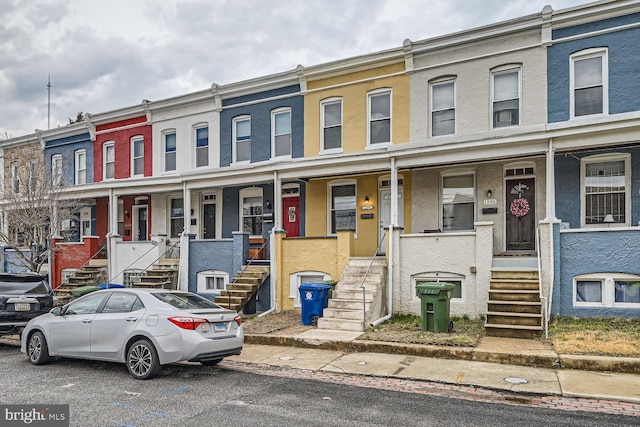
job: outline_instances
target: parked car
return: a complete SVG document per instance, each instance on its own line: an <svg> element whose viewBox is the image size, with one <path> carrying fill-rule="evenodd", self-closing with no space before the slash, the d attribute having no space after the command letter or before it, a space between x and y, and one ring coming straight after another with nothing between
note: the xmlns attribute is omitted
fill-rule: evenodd
<svg viewBox="0 0 640 427"><path fill-rule="evenodd" d="M193 293L160 289L119 288L100 290L85 295L30 321L22 333L21 351L27 354L30 362L36 365L48 363L54 356L88 359L125 363L130 373L134 378L143 380L153 378L159 374L163 365L184 361L199 362L206 366L217 365L224 357L240 354L244 343L244 334L240 318L236 312L223 308L209 300Z"/></svg>
<svg viewBox="0 0 640 427"><path fill-rule="evenodd" d="M0 273L0 335L20 334L30 320L42 314L48 313L54 305L54 296L47 277L32 273Z"/></svg>

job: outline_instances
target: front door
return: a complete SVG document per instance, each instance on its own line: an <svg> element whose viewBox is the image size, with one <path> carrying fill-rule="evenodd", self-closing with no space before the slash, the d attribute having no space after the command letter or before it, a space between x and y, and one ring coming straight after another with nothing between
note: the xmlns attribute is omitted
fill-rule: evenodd
<svg viewBox="0 0 640 427"><path fill-rule="evenodd" d="M134 227L133 232L133 240L140 241L145 241L148 239L147 222L148 221L147 214L147 206L133 206L133 216L134 214L133 223Z"/></svg>
<svg viewBox="0 0 640 427"><path fill-rule="evenodd" d="M300 234L299 207L300 203L300 197L283 197L282 201L283 211L282 223L287 237L298 237Z"/></svg>
<svg viewBox="0 0 640 427"><path fill-rule="evenodd" d="M212 203L208 203L203 205L203 239L215 239L216 235L216 205Z"/></svg>
<svg viewBox="0 0 640 427"><path fill-rule="evenodd" d="M391 189L384 189L379 191L379 232L378 241L380 244L377 254L382 255L386 254L386 238L387 230L385 230L391 222ZM403 189L399 187L398 192L397 212L398 218L398 222L397 226L402 226L404 216Z"/></svg>
<svg viewBox="0 0 640 427"><path fill-rule="evenodd" d="M535 250L535 178L524 178L522 179L510 179L506 181L506 251L531 251Z"/></svg>

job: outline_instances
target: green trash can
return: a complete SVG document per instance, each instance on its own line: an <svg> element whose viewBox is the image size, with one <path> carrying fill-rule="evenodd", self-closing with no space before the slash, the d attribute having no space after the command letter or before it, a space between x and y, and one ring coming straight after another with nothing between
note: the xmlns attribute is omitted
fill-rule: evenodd
<svg viewBox="0 0 640 427"><path fill-rule="evenodd" d="M455 285L450 283L438 282L421 282L416 285L416 294L421 298L421 307L422 331L439 332L448 332L450 320L450 301Z"/></svg>

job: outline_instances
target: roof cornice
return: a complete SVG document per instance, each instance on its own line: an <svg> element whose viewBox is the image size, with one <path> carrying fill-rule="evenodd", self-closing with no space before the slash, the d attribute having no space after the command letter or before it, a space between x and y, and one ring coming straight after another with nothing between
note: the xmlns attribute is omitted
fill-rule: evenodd
<svg viewBox="0 0 640 427"><path fill-rule="evenodd" d="M615 17L640 12L640 1L636 0L601 0L574 7L557 10L552 12L550 20L551 24L554 29L567 27Z"/></svg>
<svg viewBox="0 0 640 427"><path fill-rule="evenodd" d="M306 67L298 66L304 73L304 77L306 81L310 81L324 79L377 68L393 64L404 63L405 59L405 54L402 47L390 49L325 63Z"/></svg>
<svg viewBox="0 0 640 427"><path fill-rule="evenodd" d="M217 93L222 99L231 98L248 95L300 84L299 69L288 70L288 71L250 79L223 85L217 85Z"/></svg>

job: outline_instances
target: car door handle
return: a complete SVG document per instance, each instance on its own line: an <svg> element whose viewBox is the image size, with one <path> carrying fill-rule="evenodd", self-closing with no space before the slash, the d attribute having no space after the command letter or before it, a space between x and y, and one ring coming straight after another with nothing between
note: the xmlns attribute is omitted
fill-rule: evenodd
<svg viewBox="0 0 640 427"><path fill-rule="evenodd" d="M92 319L82 319L81 322L84 323L91 323L92 321Z"/></svg>
<svg viewBox="0 0 640 427"><path fill-rule="evenodd" d="M124 319L128 322L134 322L138 320L138 318L136 317L128 317Z"/></svg>

